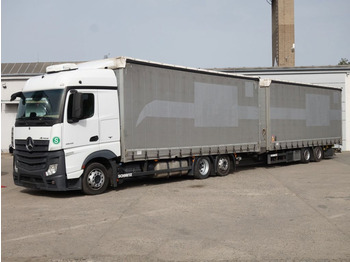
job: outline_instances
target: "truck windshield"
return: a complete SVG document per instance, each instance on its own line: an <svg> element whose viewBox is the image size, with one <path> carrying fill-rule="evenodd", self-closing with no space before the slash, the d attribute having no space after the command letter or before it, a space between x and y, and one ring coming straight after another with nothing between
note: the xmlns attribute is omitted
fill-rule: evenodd
<svg viewBox="0 0 350 262"><path fill-rule="evenodd" d="M61 88L56 90L45 90L30 92L23 92L23 96L22 96L20 101L16 119L16 125L19 126L27 125L46 126L50 126L58 122L59 122L61 109L63 91Z"/></svg>

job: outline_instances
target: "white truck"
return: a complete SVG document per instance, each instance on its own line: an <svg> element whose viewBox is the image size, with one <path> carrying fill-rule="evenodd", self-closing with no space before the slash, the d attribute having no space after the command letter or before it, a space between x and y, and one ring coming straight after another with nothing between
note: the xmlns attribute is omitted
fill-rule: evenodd
<svg viewBox="0 0 350 262"><path fill-rule="evenodd" d="M232 172L241 159L252 159L269 163L300 161L304 162L319 161L324 157L333 155L333 145L341 143L341 90L334 88L268 80L207 70L183 67L122 57L77 64L62 64L48 67L45 74L28 80L23 90L12 95L11 99L20 98L18 111L12 137L12 145L14 149L13 176L16 185L33 188L58 191L82 190L87 194L98 194L104 192L109 185L115 187L126 178L141 176L166 177L189 174L200 180L212 175L224 176Z"/></svg>

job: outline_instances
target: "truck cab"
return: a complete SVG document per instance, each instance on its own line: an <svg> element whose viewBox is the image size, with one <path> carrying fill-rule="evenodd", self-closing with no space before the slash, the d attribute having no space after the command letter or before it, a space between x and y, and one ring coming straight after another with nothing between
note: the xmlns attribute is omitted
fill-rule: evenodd
<svg viewBox="0 0 350 262"><path fill-rule="evenodd" d="M74 64L65 64L48 67L46 74L31 78L26 84L23 90L12 95L11 99L20 98L13 135L14 157L13 163L14 181L16 185L46 190L59 191L82 189L93 194L108 186L109 174L112 165L110 160L120 157L120 135L117 81L114 71L108 67L114 62L106 59L103 64L99 63L92 64L90 63L78 65ZM82 174L96 158L105 163L104 170L95 167L90 173L86 185L82 184Z"/></svg>

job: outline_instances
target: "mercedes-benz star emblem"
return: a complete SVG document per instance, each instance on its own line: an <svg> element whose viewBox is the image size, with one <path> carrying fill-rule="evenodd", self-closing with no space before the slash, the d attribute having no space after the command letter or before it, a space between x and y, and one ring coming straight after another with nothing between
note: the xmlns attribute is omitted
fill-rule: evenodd
<svg viewBox="0 0 350 262"><path fill-rule="evenodd" d="M27 150L31 152L33 150L34 146L34 142L32 138L30 137L28 137L26 141L26 146Z"/></svg>

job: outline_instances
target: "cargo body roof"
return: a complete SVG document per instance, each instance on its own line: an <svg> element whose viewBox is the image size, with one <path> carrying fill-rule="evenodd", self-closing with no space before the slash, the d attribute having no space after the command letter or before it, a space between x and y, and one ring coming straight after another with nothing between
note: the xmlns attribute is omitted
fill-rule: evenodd
<svg viewBox="0 0 350 262"><path fill-rule="evenodd" d="M222 76L238 78L249 79L258 81L260 77L246 76L242 75L216 71L212 70L187 67L174 65L144 60L127 57L119 57L115 58L111 58L100 60L82 63L78 64L79 69L89 68L108 69L113 69L113 70L125 68L127 63L146 65L161 68L190 72L200 73L205 74Z"/></svg>

